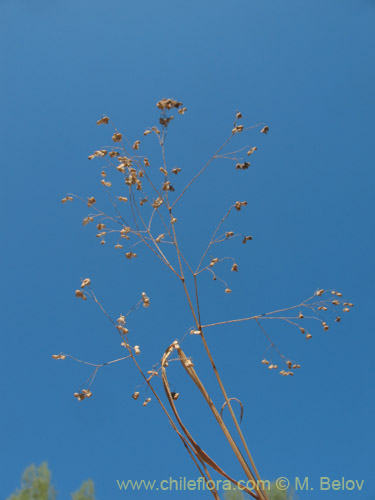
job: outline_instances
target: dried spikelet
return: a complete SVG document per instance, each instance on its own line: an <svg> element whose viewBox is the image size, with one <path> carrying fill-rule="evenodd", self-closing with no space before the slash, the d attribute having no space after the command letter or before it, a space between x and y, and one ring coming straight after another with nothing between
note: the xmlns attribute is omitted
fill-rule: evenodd
<svg viewBox="0 0 375 500"><path fill-rule="evenodd" d="M244 128L243 125L237 125L232 129L232 133L234 134L242 132Z"/></svg>
<svg viewBox="0 0 375 500"><path fill-rule="evenodd" d="M290 371L286 373L288 374L286 375L293 376L294 376L294 373L291 371Z"/></svg>
<svg viewBox="0 0 375 500"><path fill-rule="evenodd" d="M253 239L252 236L245 236L243 239L243 244L245 244L248 242L246 241L251 241Z"/></svg>
<svg viewBox="0 0 375 500"><path fill-rule="evenodd" d="M178 113L181 115L186 114L184 113L188 110L186 109L188 108L184 107L180 109L179 108Z"/></svg>
<svg viewBox="0 0 375 500"><path fill-rule="evenodd" d="M146 136L152 133L152 131L147 129L146 129L143 134L145 136Z"/></svg>
<svg viewBox="0 0 375 500"><path fill-rule="evenodd" d="M155 126L153 126L152 128L152 132L153 131L158 135L160 135L160 130Z"/></svg>
<svg viewBox="0 0 375 500"><path fill-rule="evenodd" d="M238 272L238 266L235 262L232 266L231 271L236 272Z"/></svg>
<svg viewBox="0 0 375 500"><path fill-rule="evenodd" d="M66 356L61 354L57 354L59 355L52 355L52 358L58 360L65 360L66 358Z"/></svg>
<svg viewBox="0 0 375 500"><path fill-rule="evenodd" d="M225 293L229 294L233 291L229 288L226 288L225 291Z"/></svg>
<svg viewBox="0 0 375 500"><path fill-rule="evenodd" d="M163 201L164 200L160 197L158 197L152 204L153 208L158 208L162 205Z"/></svg>
<svg viewBox="0 0 375 500"><path fill-rule="evenodd" d="M89 217L84 218L82 222L83 226L85 226L94 220L93 217L87 216Z"/></svg>
<svg viewBox="0 0 375 500"><path fill-rule="evenodd" d="M212 258L210 262L209 266L212 267L217 263L219 262L219 259L217 258Z"/></svg>
<svg viewBox="0 0 375 500"><path fill-rule="evenodd" d="M171 217L171 221L170 219L171 224L175 224L176 223L178 219L174 217Z"/></svg>
<svg viewBox="0 0 375 500"><path fill-rule="evenodd" d="M151 166L150 165L148 158L144 158L143 162L145 167Z"/></svg>
<svg viewBox="0 0 375 500"><path fill-rule="evenodd" d="M145 292L142 292L142 295L143 307L147 308L148 306L149 308L150 303L150 299L146 294Z"/></svg>
<svg viewBox="0 0 375 500"><path fill-rule="evenodd" d="M114 133L112 137L113 142L121 142L122 138L122 134L120 133Z"/></svg>
<svg viewBox="0 0 375 500"><path fill-rule="evenodd" d="M134 149L132 150L139 150L140 144L140 140L136 140L133 144L132 148Z"/></svg>
<svg viewBox="0 0 375 500"><path fill-rule="evenodd" d="M119 315L121 316L117 319L117 323L121 324L122 325L126 323L126 319L124 315Z"/></svg>
<svg viewBox="0 0 375 500"><path fill-rule="evenodd" d="M302 334L305 334L305 329L302 327L300 327L300 330Z"/></svg>
<svg viewBox="0 0 375 500"><path fill-rule="evenodd" d="M143 406L146 406L150 403L151 399L152 398L148 398L143 402Z"/></svg>
<svg viewBox="0 0 375 500"><path fill-rule="evenodd" d="M293 369L298 369L302 367L298 364L293 364Z"/></svg>
<svg viewBox="0 0 375 500"><path fill-rule="evenodd" d="M98 223L97 226L96 226L99 231L103 230L104 228L105 230L106 225L103 223Z"/></svg>
<svg viewBox="0 0 375 500"><path fill-rule="evenodd" d="M87 398L89 398L93 395L92 394L91 390L88 390L82 389L81 393Z"/></svg>
<svg viewBox="0 0 375 500"><path fill-rule="evenodd" d="M117 157L119 156L119 152L115 151L111 151L110 150L109 155L111 158Z"/></svg>
<svg viewBox="0 0 375 500"><path fill-rule="evenodd" d="M350 310L350 308L346 307L344 307L343 310L345 312L349 312Z"/></svg>
<svg viewBox="0 0 375 500"><path fill-rule="evenodd" d="M127 252L125 255L127 259L131 259L137 257L137 254L132 252Z"/></svg>
<svg viewBox="0 0 375 500"><path fill-rule="evenodd" d="M249 156L253 154L257 149L257 147L252 147L249 151L248 149L247 155Z"/></svg>
<svg viewBox="0 0 375 500"><path fill-rule="evenodd" d="M236 119L242 119L242 117L243 117L241 112L237 112L236 115Z"/></svg>
<svg viewBox="0 0 375 500"><path fill-rule="evenodd" d="M119 201L123 202L127 202L128 200L128 198L123 196L119 196L118 199Z"/></svg>
<svg viewBox="0 0 375 500"><path fill-rule="evenodd" d="M75 292L75 296L78 298L80 298L84 300L87 300L87 298L85 294L80 290L76 290Z"/></svg>
<svg viewBox="0 0 375 500"><path fill-rule="evenodd" d="M327 311L327 307L323 306L319 306L318 309L319 310Z"/></svg>
<svg viewBox="0 0 375 500"><path fill-rule="evenodd" d="M68 195L62 199L61 202L63 204L64 204L69 201L73 201L73 197Z"/></svg>
<svg viewBox="0 0 375 500"><path fill-rule="evenodd" d="M82 393L74 393L74 397L79 401L81 401L85 399L85 395Z"/></svg>
<svg viewBox="0 0 375 500"><path fill-rule="evenodd" d="M202 331L200 330L191 330L190 333L192 335L201 335Z"/></svg>
<svg viewBox="0 0 375 500"><path fill-rule="evenodd" d="M308 333L307 335L306 333L306 339L308 339L312 338L312 335Z"/></svg>
<svg viewBox="0 0 375 500"><path fill-rule="evenodd" d="M172 173L176 175L181 171L181 168L177 167L172 169Z"/></svg>
<svg viewBox="0 0 375 500"><path fill-rule="evenodd" d="M350 307L350 308L354 307L354 304L349 302L344 302L343 305L346 306Z"/></svg>
<svg viewBox="0 0 375 500"><path fill-rule="evenodd" d="M232 231L228 231L230 232L226 232L226 238L229 238L233 236L234 234L234 232Z"/></svg>
<svg viewBox="0 0 375 500"><path fill-rule="evenodd" d="M278 365L273 365L273 369L278 369Z"/></svg>
<svg viewBox="0 0 375 500"><path fill-rule="evenodd" d="M284 370L281 370L279 373L284 376L288 373Z"/></svg>
<svg viewBox="0 0 375 500"><path fill-rule="evenodd" d="M250 166L250 162L245 162L243 163L237 163L236 165L236 169L241 170L245 170L249 168Z"/></svg>
<svg viewBox="0 0 375 500"><path fill-rule="evenodd" d="M289 359L287 362L286 360L286 363L289 369L291 369L292 365L292 363Z"/></svg>
<svg viewBox="0 0 375 500"><path fill-rule="evenodd" d="M107 125L109 121L109 117L105 116L96 122L98 126L99 125L105 124Z"/></svg>
<svg viewBox="0 0 375 500"><path fill-rule="evenodd" d="M164 167L160 167L159 170L162 174L163 173L166 177L168 173L167 171Z"/></svg>
<svg viewBox="0 0 375 500"><path fill-rule="evenodd" d="M166 181L162 186L162 190L165 191L175 191L175 190L171 184L171 182L170 181Z"/></svg>
<svg viewBox="0 0 375 500"><path fill-rule="evenodd" d="M123 235L127 234L131 232L131 228L127 226L126 226L122 228L120 232L121 235Z"/></svg>
<svg viewBox="0 0 375 500"><path fill-rule="evenodd" d="M89 154L88 159L91 160L95 158L95 155L93 154L91 155L90 156Z"/></svg>
<svg viewBox="0 0 375 500"><path fill-rule="evenodd" d="M176 392L171 392L171 395L173 400L177 400L178 399L180 394Z"/></svg>
<svg viewBox="0 0 375 500"><path fill-rule="evenodd" d="M137 400L139 397L140 393L137 391L136 391L132 394L132 398L135 400Z"/></svg>
<svg viewBox="0 0 375 500"><path fill-rule="evenodd" d="M300 312L298 317L299 319L303 319L304 317L303 313L301 312Z"/></svg>
<svg viewBox="0 0 375 500"><path fill-rule="evenodd" d="M85 278L87 279L83 279L81 285L81 287L82 289L86 287L86 286L90 286L91 282L90 278Z"/></svg>
<svg viewBox="0 0 375 500"><path fill-rule="evenodd" d="M107 187L111 187L111 185L112 185L110 181L105 181L103 178L101 181L101 184Z"/></svg>
<svg viewBox="0 0 375 500"><path fill-rule="evenodd" d="M324 289L320 289L316 291L315 294L316 296L320 296L323 295L324 291Z"/></svg>
<svg viewBox="0 0 375 500"><path fill-rule="evenodd" d="M141 352L140 348L137 344L135 347L134 345L134 351L136 355L139 355Z"/></svg>
<svg viewBox="0 0 375 500"><path fill-rule="evenodd" d="M101 175L104 179L107 175L106 173L103 169L103 171L101 171Z"/></svg>
<svg viewBox="0 0 375 500"><path fill-rule="evenodd" d="M341 321L341 317L339 316L337 316L335 320L336 322L340 322Z"/></svg>
<svg viewBox="0 0 375 500"><path fill-rule="evenodd" d="M167 127L170 121L174 119L174 116L169 116L171 117L163 118L164 117L159 118L159 122L163 127Z"/></svg>
<svg viewBox="0 0 375 500"><path fill-rule="evenodd" d="M129 348L130 348L129 344L126 342L122 342L121 345L122 346L128 349Z"/></svg>
<svg viewBox="0 0 375 500"><path fill-rule="evenodd" d="M105 245L106 241L105 243L105 240L101 240L100 243L101 245Z"/></svg>
<svg viewBox="0 0 375 500"><path fill-rule="evenodd" d="M268 367L268 369L272 370L274 367L274 365L273 364L269 364Z"/></svg>
<svg viewBox="0 0 375 500"><path fill-rule="evenodd" d="M338 297L342 297L343 294L339 292L336 292L336 294Z"/></svg>
<svg viewBox="0 0 375 500"><path fill-rule="evenodd" d="M118 160L120 163L124 163L126 167L131 167L133 162L131 158L129 158L126 156L118 156Z"/></svg>
<svg viewBox="0 0 375 500"><path fill-rule="evenodd" d="M120 172L125 174L126 172L126 168L125 164L122 163L115 168Z"/></svg>
<svg viewBox="0 0 375 500"><path fill-rule="evenodd" d="M159 242L165 238L165 234L164 233L160 234L155 240L157 243L161 243Z"/></svg>
<svg viewBox="0 0 375 500"><path fill-rule="evenodd" d="M266 126L262 128L260 132L264 134L267 134L269 132L269 128L270 127Z"/></svg>
<svg viewBox="0 0 375 500"><path fill-rule="evenodd" d="M263 359L262 362L262 364L269 365L269 361L267 359Z"/></svg>
<svg viewBox="0 0 375 500"><path fill-rule="evenodd" d="M161 110L169 110L175 108L180 108L182 105L182 103L177 101L173 99L168 98L164 98L157 102L156 106Z"/></svg>
<svg viewBox="0 0 375 500"><path fill-rule="evenodd" d="M128 329L119 324L117 325L116 326L117 330L122 334L124 334L124 335L128 333Z"/></svg>
<svg viewBox="0 0 375 500"><path fill-rule="evenodd" d="M96 201L95 197L92 197L88 198L88 207L91 207L94 203L95 205Z"/></svg>
<svg viewBox="0 0 375 500"><path fill-rule="evenodd" d="M148 200L148 199L146 196L144 199L143 197L140 201L140 206L143 206Z"/></svg>
<svg viewBox="0 0 375 500"><path fill-rule="evenodd" d="M123 247L124 246L120 244L116 244L114 248L118 249L122 249Z"/></svg>
<svg viewBox="0 0 375 500"><path fill-rule="evenodd" d="M239 202L238 200L234 205L235 209L238 211L240 211L242 207L242 206L246 206L247 205L247 201Z"/></svg>
<svg viewBox="0 0 375 500"><path fill-rule="evenodd" d="M331 301L332 304L336 306L340 304L339 300L335 300Z"/></svg>

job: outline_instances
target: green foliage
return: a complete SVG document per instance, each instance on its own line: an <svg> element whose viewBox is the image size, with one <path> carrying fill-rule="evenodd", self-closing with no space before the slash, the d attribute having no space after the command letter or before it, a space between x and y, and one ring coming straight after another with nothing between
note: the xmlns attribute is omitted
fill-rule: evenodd
<svg viewBox="0 0 375 500"><path fill-rule="evenodd" d="M297 500L293 492L280 490L277 487L275 483L272 483L269 490L267 491L268 499L271 500ZM245 500L253 498L243 493L239 489L234 489L225 493L225 500Z"/></svg>
<svg viewBox="0 0 375 500"><path fill-rule="evenodd" d="M57 496L57 492L51 484L51 472L49 471L47 463L43 462L39 467L32 465L27 468L22 475L21 488L11 495L7 500L56 500ZM93 481L89 479L82 484L79 490L71 495L72 500L96 500Z"/></svg>
<svg viewBox="0 0 375 500"><path fill-rule="evenodd" d="M267 493L268 493L269 500L296 500L296 498L292 491L284 491L277 488L275 483L272 483L270 489Z"/></svg>
<svg viewBox="0 0 375 500"><path fill-rule="evenodd" d="M56 491L51 485L51 474L46 463L42 463L39 467L32 465L27 468L22 475L21 488L11 495L8 500L55 500L57 495Z"/></svg>
<svg viewBox="0 0 375 500"><path fill-rule="evenodd" d="M245 500L245 496L240 490L234 489L230 491L226 491L224 495L225 500ZM249 499L251 498L250 496Z"/></svg>
<svg viewBox="0 0 375 500"><path fill-rule="evenodd" d="M72 494L72 500L95 500L95 490L93 481L90 479L86 481L82 484L82 485L78 491Z"/></svg>

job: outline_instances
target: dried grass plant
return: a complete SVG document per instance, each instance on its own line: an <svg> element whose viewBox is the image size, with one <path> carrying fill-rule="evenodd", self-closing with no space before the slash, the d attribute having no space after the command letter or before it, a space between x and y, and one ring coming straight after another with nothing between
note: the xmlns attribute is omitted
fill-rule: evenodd
<svg viewBox="0 0 375 500"><path fill-rule="evenodd" d="M354 305L344 301L339 291L318 289L312 296L293 306L261 314L204 324L201 320L199 295L201 274L208 273L223 287L223 293L231 293L231 289L217 271L228 264L232 272L238 272L238 266L232 257L218 258L208 256L216 245L238 237L246 245L253 237L228 230L227 225L231 215L246 208L247 201L235 201L218 223L196 268L180 247L177 234L182 223L175 215L175 207L183 197L189 196L189 189L217 158L231 160L237 170L247 170L250 166L250 157L257 151L257 147L245 146L234 151L228 151L228 146L235 135L257 131L266 135L270 130L264 123L248 127L241 124L242 114L237 112L228 138L185 186L180 192L174 190L173 181L181 169L168 167L165 150L167 133L173 119L184 115L187 109L175 99L162 99L156 104L160 112L159 125L144 131L144 141L157 139L161 152L162 166L158 169L141 151L141 140L132 142L113 126L112 147L95 151L87 158L102 161L101 183L111 202L112 214L99 209L94 195L85 199L70 193L61 200L65 204L76 199L86 204L92 212L83 219L83 225L95 224L100 245L110 242L130 260L137 258L137 246L142 244L172 273L182 286L194 324L193 328L178 340L171 338L168 346L160 346L160 361L149 370L140 363L141 348L132 341L136 334L129 334L126 316L139 307L149 307L150 299L145 292L127 314L112 319L95 294L89 278L84 279L75 294L78 299L94 301L104 313L121 339L121 345L126 354L117 359L100 364L90 363L65 353L53 355L54 359L63 360L68 358L92 367L93 371L84 387L74 395L79 402L92 397L92 385L99 370L105 366L127 360L135 364L141 378L160 407L205 481L211 480L213 471L237 486L239 479L232 477L201 448L182 421L177 408L178 393L172 391L168 378L168 366L171 361L179 361L207 404L222 431L252 488L240 486L243 491L258 500L267 500L267 493L262 485L261 478L249 449L232 405L233 400L240 405L242 418L243 406L238 398L229 397L212 355L206 336L207 331L220 326L245 322L255 322L269 344L268 355L272 351L281 365L271 361L272 354L259 361L268 369L278 371L281 376L294 376L301 365L286 358L272 341L264 326L271 320L278 320L301 332L307 340L311 339L310 325L316 324L318 328L329 330L324 314L333 310L336 323L341 321L339 310L347 314ZM221 408L216 406L198 375L192 359L182 349L190 335L200 343L208 358L224 401ZM230 432L223 418L224 407L229 411L237 436ZM115 176L121 176L122 193L114 195L111 180ZM96 125L111 125L111 120L105 115ZM209 491L218 500L220 495L215 488ZM151 403L151 396L143 400L143 407ZM132 396L135 401L141 396L137 389ZM163 387L166 397L161 396Z"/></svg>

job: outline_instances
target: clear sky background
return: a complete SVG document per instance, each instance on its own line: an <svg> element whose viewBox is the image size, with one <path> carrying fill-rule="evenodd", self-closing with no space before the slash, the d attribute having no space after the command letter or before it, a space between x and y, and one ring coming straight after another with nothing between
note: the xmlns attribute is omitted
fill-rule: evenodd
<svg viewBox="0 0 375 500"><path fill-rule="evenodd" d="M88 210L78 203L62 206L59 200L68 192L105 199L99 180L100 163L87 162L87 154L110 143L111 131L94 123L106 113L131 140L142 138L144 128L157 122L156 100L173 96L189 108L185 116L174 121L168 137L168 161L183 168L175 188L180 189L229 135L235 111L240 109L248 126L265 121L270 127L269 136L250 131L240 142L259 147L248 172L238 172L230 162L218 161L177 209L178 227L182 247L195 263L219 218L236 199L249 201L247 209L232 219L234 225L253 235L253 242L218 249L219 255L235 254L241 273L229 276L232 295L223 294L223 286L204 277L203 322L224 320L296 304L321 287L338 289L355 304L353 311L325 334L317 324L309 344L297 330L272 323L267 330L282 352L303 365L297 377L280 377L260 364L267 343L254 324L214 329L207 336L230 395L240 397L245 407L243 429L263 478L310 476L315 491L301 493L301 500L374 498L373 466L374 414L373 366L374 338L374 165L373 161L375 2L370 0L317 0L311 3L294 0L248 0L191 2L110 0L42 1L0 0L1 126L1 332L0 497L5 499L16 487L25 466L48 460L61 499L66 499L89 476L95 481L99 500L123 498L115 480L197 477L195 468L155 402L144 408L129 397L140 380L132 364L124 362L102 370L96 379L91 400L78 403L72 395L91 372L80 364L52 361L51 354L62 351L96 363L122 356L119 340L98 308L73 296L81 278L91 277L95 291L113 316L130 309L145 289L151 298L151 308L138 311L128 320L135 343L142 346L141 364L148 370L171 340L181 337L192 324L179 284L153 257L140 249L138 260L130 262L110 245L99 246L93 227L82 228L81 220ZM214 421L180 369L174 366L170 375L180 395L180 413L204 449L233 474L242 477ZM363 492L318 492L319 476L365 480ZM195 337L184 344L219 406L223 403ZM126 492L129 498L205 498L199 493Z"/></svg>

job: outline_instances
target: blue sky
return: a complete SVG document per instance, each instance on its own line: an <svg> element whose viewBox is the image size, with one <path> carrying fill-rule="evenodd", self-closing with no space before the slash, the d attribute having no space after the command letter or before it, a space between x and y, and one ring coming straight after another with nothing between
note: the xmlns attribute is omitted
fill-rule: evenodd
<svg viewBox="0 0 375 500"><path fill-rule="evenodd" d="M356 307L325 334L317 326L309 343L293 329L274 323L266 329L282 352L303 365L296 377L279 377L260 364L267 343L254 324L227 326L210 331L207 337L230 396L240 397L246 409L242 427L263 478L309 476L315 487L320 476L365 480L362 493L305 491L300 499L374 498L373 463L374 392L373 388L374 212L373 127L375 74L373 61L375 2L368 0L339 0L309 2L265 0L199 2L86 0L60 2L0 0L1 122L2 177L0 202L2 214L1 347L1 498L6 498L17 487L22 470L30 463L48 462L62 500L88 476L94 479L99 500L122 498L115 480L138 479L197 478L195 469L155 402L144 408L129 397L140 380L133 366L125 361L102 370L96 379L91 400L78 403L72 396L90 373L82 364L52 361L51 354L62 351L98 364L123 355L117 338L100 309L73 296L81 278L90 276L97 294L114 317L128 310L145 289L151 298L151 307L134 312L128 323L142 351L141 362L147 370L171 341L182 336L192 324L178 281L141 248L138 260L129 262L110 245L100 246L92 227L82 228L81 221L88 211L78 203L62 206L59 200L69 192L104 200L99 163L87 162L87 154L110 143L110 129L94 124L104 113L112 118L120 130L134 140L159 119L155 103L164 96L181 100L189 111L172 123L167 144L169 165L183 168L175 187L180 190L231 132L235 110L241 110L247 125L265 122L271 128L267 137L251 130L236 143L258 146L250 170L238 173L231 162L217 161L177 208L179 242L195 263L222 213L237 199L249 201L245 210L233 218L233 224L255 237L247 246L232 244L217 251L235 255L241 272L229 278L232 295L225 294L221 285L202 276L202 313L205 323L249 315L297 304L321 287L340 290ZM181 414L203 448L238 478L240 473L212 418L182 372L174 365L170 374L179 393ZM222 401L197 339L190 336L184 346L220 408ZM203 494L153 492L154 497L203 498ZM141 499L152 494L127 492L128 497Z"/></svg>

